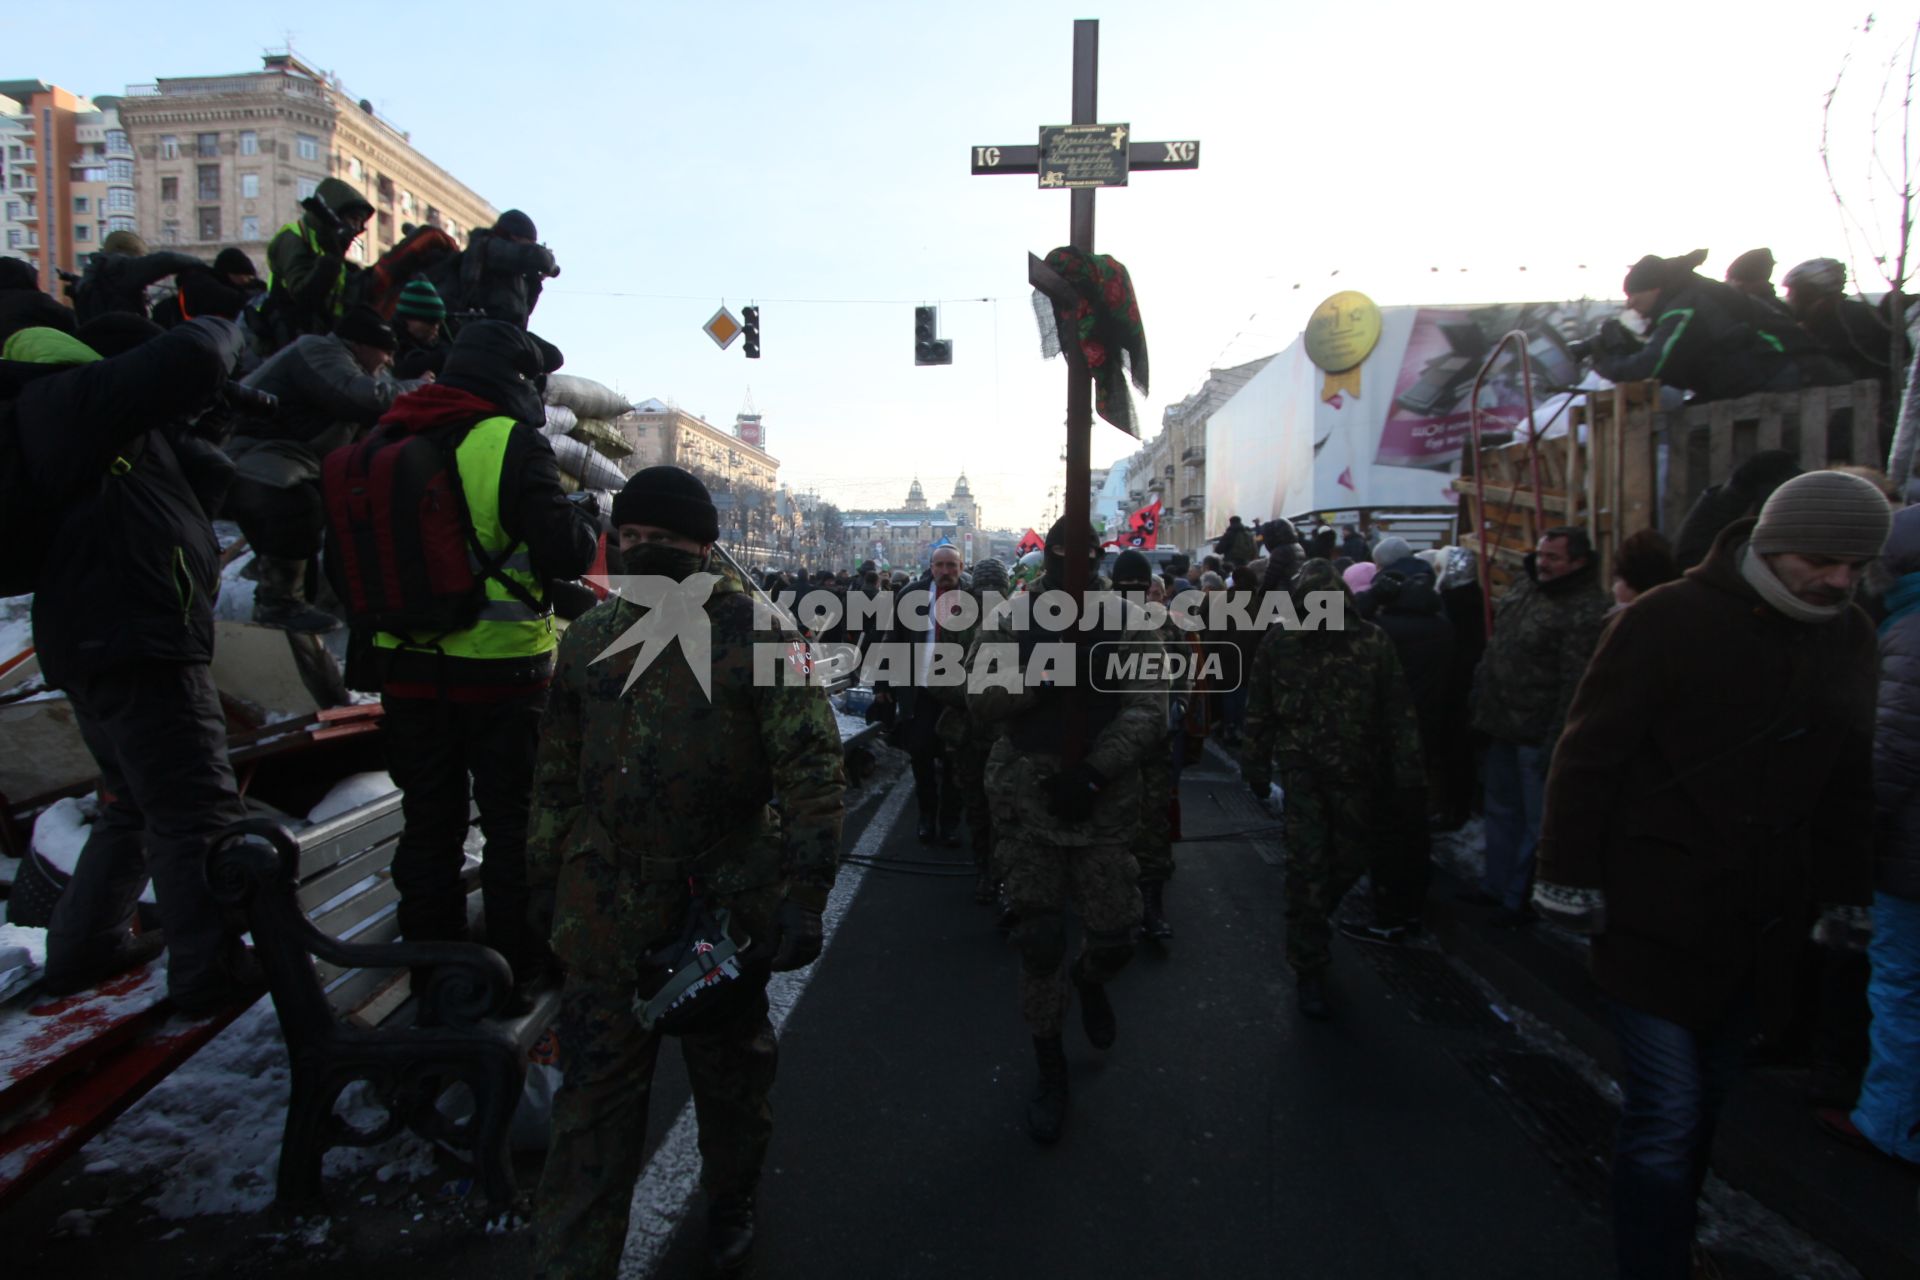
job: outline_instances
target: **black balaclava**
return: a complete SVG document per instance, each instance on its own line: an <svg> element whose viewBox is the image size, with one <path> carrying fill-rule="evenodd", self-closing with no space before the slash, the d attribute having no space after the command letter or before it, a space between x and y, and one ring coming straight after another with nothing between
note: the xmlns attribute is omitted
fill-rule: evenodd
<svg viewBox="0 0 1920 1280"><path fill-rule="evenodd" d="M1048 587L1056 589L1064 588L1066 581L1066 561L1064 551L1070 527L1063 516L1052 525L1046 537L1044 557L1045 563L1043 578ZM1099 536L1089 528L1088 533L1088 545L1090 549L1088 583L1092 582L1102 555ZM1056 545L1062 548L1060 553L1055 552Z"/></svg>
<svg viewBox="0 0 1920 1280"><path fill-rule="evenodd" d="M717 510L705 485L690 472L676 466L662 465L642 469L629 479L613 502L613 528L634 524L661 528L706 545L718 541ZM665 546L641 545L620 553L616 545L609 550L610 565L617 558L626 574L668 577L680 582L707 566L709 557L699 552Z"/></svg>

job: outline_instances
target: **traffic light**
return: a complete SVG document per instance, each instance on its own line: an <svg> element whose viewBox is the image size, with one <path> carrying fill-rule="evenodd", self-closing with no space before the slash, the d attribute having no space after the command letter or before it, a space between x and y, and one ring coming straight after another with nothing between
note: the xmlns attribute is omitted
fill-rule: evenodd
<svg viewBox="0 0 1920 1280"><path fill-rule="evenodd" d="M760 359L760 312L757 306L743 307L743 334L745 359Z"/></svg>
<svg viewBox="0 0 1920 1280"><path fill-rule="evenodd" d="M938 326L938 312L935 306L920 306L915 308L915 365L950 365L952 361L952 341L937 338Z"/></svg>

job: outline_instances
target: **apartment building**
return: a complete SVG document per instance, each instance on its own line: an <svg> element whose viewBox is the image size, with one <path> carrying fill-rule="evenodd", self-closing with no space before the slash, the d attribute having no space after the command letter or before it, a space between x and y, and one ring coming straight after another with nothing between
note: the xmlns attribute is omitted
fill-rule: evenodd
<svg viewBox="0 0 1920 1280"><path fill-rule="evenodd" d="M350 98L337 76L314 69L291 54L269 54L259 72L165 79L131 88L117 106L136 159L134 188L139 230L153 248L171 247L210 258L227 245L239 245L265 270L264 250L278 228L300 216L300 205L326 177L338 178L364 193L377 214L349 253L352 260L367 265L399 241L407 224L440 226L462 242L470 229L492 225L498 213L491 205L413 147L408 134L377 114L369 100Z"/></svg>
<svg viewBox="0 0 1920 1280"><path fill-rule="evenodd" d="M44 291L61 296L60 272L79 273L107 235L116 230L135 230L137 222L133 149L118 117L118 98L91 99L38 80L0 81L0 252L32 262Z"/></svg>

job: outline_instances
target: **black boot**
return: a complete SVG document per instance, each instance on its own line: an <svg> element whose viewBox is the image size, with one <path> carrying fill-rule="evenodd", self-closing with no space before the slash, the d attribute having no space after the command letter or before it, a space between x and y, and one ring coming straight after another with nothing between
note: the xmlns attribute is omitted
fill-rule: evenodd
<svg viewBox="0 0 1920 1280"><path fill-rule="evenodd" d="M1076 963L1071 971L1072 982L1080 1003L1083 1028L1090 1044L1095 1048L1105 1050L1114 1044L1117 1034L1116 1016L1103 984L1083 977L1080 964Z"/></svg>
<svg viewBox="0 0 1920 1280"><path fill-rule="evenodd" d="M1027 1110L1027 1120L1030 1136L1040 1145L1054 1145L1061 1136L1067 1111L1069 1096L1067 1065L1061 1037L1033 1037L1039 1069L1039 1083L1037 1091Z"/></svg>
<svg viewBox="0 0 1920 1280"><path fill-rule="evenodd" d="M715 1198L709 1206L706 1243L708 1268L712 1274L723 1276L740 1274L751 1260L754 1242L754 1200L752 1196L724 1196Z"/></svg>
<svg viewBox="0 0 1920 1280"><path fill-rule="evenodd" d="M923 815L919 820L917 838L921 844L930 846L936 843L935 823L930 816Z"/></svg>
<svg viewBox="0 0 1920 1280"><path fill-rule="evenodd" d="M1163 940L1173 937L1173 931L1163 914L1164 881L1148 881L1141 884L1144 908L1142 924L1142 935L1150 939Z"/></svg>
<svg viewBox="0 0 1920 1280"><path fill-rule="evenodd" d="M1300 976L1297 983L1298 1009L1302 1016L1314 1020L1324 1021L1332 1017L1332 1009L1327 996L1325 981L1320 974Z"/></svg>
<svg viewBox="0 0 1920 1280"><path fill-rule="evenodd" d="M62 957L62 962L47 964L41 984L41 994L51 997L65 997L97 986L120 974L145 965L161 954L165 947L164 932L157 929L136 935L129 933L122 935L107 946L97 947L80 957Z"/></svg>

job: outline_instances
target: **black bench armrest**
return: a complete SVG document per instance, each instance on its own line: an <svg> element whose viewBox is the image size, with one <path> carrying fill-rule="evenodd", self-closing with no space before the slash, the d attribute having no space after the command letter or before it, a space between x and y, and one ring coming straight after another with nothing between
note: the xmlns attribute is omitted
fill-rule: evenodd
<svg viewBox="0 0 1920 1280"><path fill-rule="evenodd" d="M503 1010L511 994L512 974L505 960L489 947L463 942L398 942L357 945L328 936L313 925L297 902L301 849L298 839L283 824L253 817L227 827L209 853L207 874L214 896L226 907L244 912L284 1026L334 1018L309 956L346 968L430 968L428 988L419 994L423 1021L451 1028L468 1027Z"/></svg>

